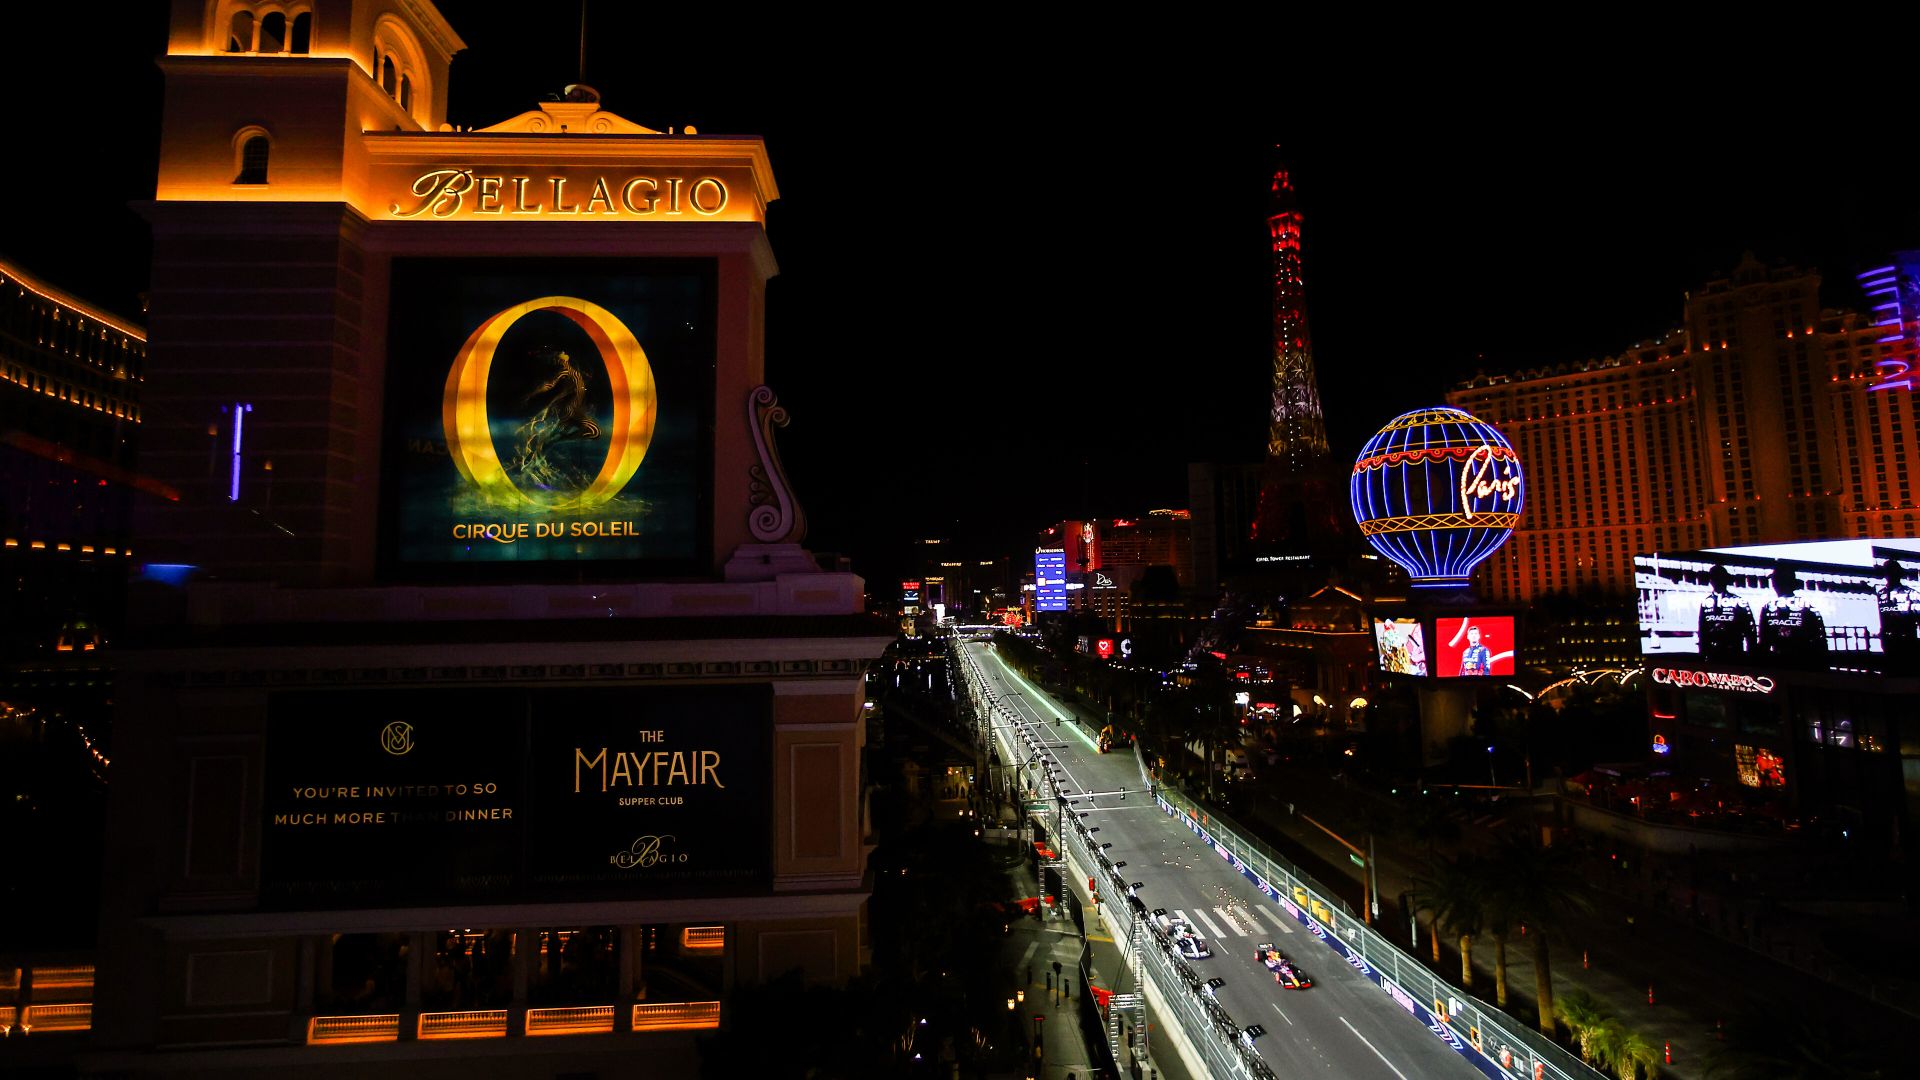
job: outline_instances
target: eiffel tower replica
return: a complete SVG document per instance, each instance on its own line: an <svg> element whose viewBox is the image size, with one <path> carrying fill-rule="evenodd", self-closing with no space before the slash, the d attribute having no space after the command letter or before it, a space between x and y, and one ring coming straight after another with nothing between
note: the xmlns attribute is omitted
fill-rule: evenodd
<svg viewBox="0 0 1920 1080"><path fill-rule="evenodd" d="M1352 526L1344 495L1344 479L1330 452L1317 380L1305 303L1301 242L1302 216L1286 165L1277 161L1272 181L1269 221L1273 263L1273 324L1272 389L1267 457L1249 540L1257 562L1275 568L1297 569L1321 577L1352 548Z"/></svg>

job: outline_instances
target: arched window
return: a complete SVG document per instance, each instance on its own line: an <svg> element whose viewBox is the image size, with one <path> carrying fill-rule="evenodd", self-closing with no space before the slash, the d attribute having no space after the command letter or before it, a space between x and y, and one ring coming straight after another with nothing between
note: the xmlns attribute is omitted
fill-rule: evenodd
<svg viewBox="0 0 1920 1080"><path fill-rule="evenodd" d="M255 134L245 138L241 148L239 173L233 181L237 184L266 184L271 143L265 134Z"/></svg>
<svg viewBox="0 0 1920 1080"><path fill-rule="evenodd" d="M311 12L302 12L293 19L289 51L296 54L306 54L310 52L312 23L313 17Z"/></svg>
<svg viewBox="0 0 1920 1080"><path fill-rule="evenodd" d="M381 65L381 86L390 96L396 94L396 67L390 55L383 58Z"/></svg>
<svg viewBox="0 0 1920 1080"><path fill-rule="evenodd" d="M240 53L252 51L254 38L254 19L252 11L236 11L231 20L229 38L226 51Z"/></svg>
<svg viewBox="0 0 1920 1080"><path fill-rule="evenodd" d="M284 13L275 12L264 16L260 22L260 39L257 51L264 54L281 53L285 47L287 18Z"/></svg>
<svg viewBox="0 0 1920 1080"><path fill-rule="evenodd" d="M398 102L403 111L411 112L412 106L412 91L411 82L409 76L401 75L399 82Z"/></svg>

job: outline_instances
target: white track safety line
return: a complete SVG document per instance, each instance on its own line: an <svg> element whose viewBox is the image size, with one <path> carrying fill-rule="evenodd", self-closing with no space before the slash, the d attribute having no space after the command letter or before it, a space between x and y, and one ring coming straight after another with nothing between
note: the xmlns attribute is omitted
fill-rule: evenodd
<svg viewBox="0 0 1920 1080"><path fill-rule="evenodd" d="M1294 928L1289 925L1289 921L1272 910L1263 907L1258 909L1279 931L1285 934L1295 934Z"/></svg>
<svg viewBox="0 0 1920 1080"><path fill-rule="evenodd" d="M1359 1033L1345 1017L1338 1017L1344 1025L1371 1050L1376 1054L1385 1065L1401 1080L1407 1080L1406 1075L1402 1072L1364 1036Z"/></svg>
<svg viewBox="0 0 1920 1080"><path fill-rule="evenodd" d="M1229 913L1227 909L1215 906L1214 911L1227 926L1231 929L1235 936L1246 937L1247 933Z"/></svg>
<svg viewBox="0 0 1920 1080"><path fill-rule="evenodd" d="M1208 918L1203 910L1196 908L1194 912L1194 917L1207 928L1215 939L1221 939L1226 935Z"/></svg>
<svg viewBox="0 0 1920 1080"><path fill-rule="evenodd" d="M1291 1020L1277 1004L1273 1004L1272 1006L1279 1015L1291 1026L1293 1026L1293 1022Z"/></svg>
<svg viewBox="0 0 1920 1080"><path fill-rule="evenodd" d="M1024 701L1014 699L1029 733L1038 739L1044 733L1041 728L1046 722L1035 709L1030 708ZM1061 772L1077 792L1083 794L1089 789L1076 779L1065 764L1064 755L1059 752L1059 748L1049 748L1054 750L1051 756Z"/></svg>

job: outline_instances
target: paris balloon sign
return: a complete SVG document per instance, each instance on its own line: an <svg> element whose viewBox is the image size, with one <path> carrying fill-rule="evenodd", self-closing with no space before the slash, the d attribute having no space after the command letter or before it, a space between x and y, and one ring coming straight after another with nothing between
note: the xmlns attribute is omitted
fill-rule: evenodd
<svg viewBox="0 0 1920 1080"><path fill-rule="evenodd" d="M1455 407L1434 407L1411 411L1392 420L1366 444L1355 463L1350 482L1351 505L1362 534L1379 553L1406 569L1415 588L1457 588L1466 586L1473 569L1507 540L1520 519L1526 495L1522 466L1510 443L1496 428Z"/></svg>

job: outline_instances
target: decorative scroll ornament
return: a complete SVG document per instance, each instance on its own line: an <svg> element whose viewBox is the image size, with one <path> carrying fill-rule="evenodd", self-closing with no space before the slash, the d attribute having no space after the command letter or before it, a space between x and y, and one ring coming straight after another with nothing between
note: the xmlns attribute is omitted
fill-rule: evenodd
<svg viewBox="0 0 1920 1080"><path fill-rule="evenodd" d="M806 533L805 514L794 497L774 442L773 428L787 426L790 416L769 386L761 385L749 394L748 419L759 461L749 468L750 529L756 540L763 543L802 543Z"/></svg>

